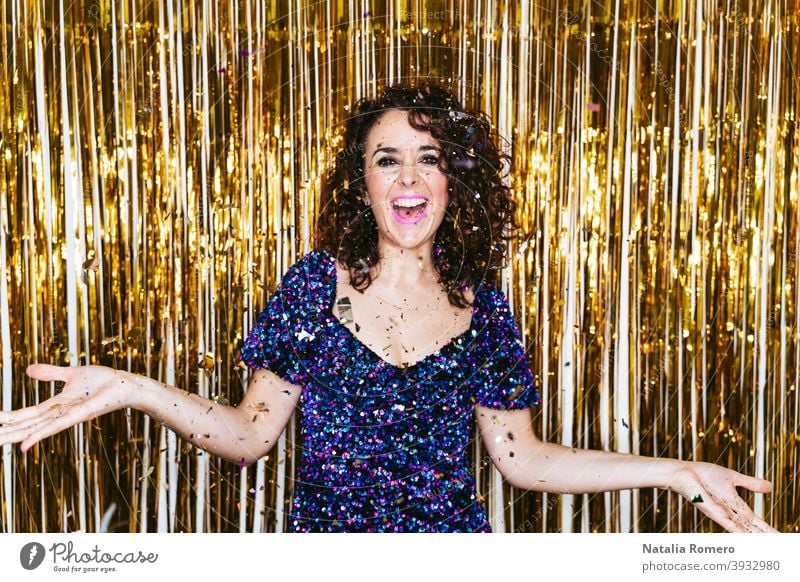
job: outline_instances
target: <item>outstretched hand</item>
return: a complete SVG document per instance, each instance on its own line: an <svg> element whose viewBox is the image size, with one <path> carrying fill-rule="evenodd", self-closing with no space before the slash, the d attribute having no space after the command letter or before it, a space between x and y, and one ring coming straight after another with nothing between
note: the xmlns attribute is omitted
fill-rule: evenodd
<svg viewBox="0 0 800 582"><path fill-rule="evenodd" d="M132 374L101 366L63 367L34 363L25 370L28 376L41 381L60 381L66 383L60 393L36 405L12 411L0 411L0 444L21 442L21 449L24 453L37 442L58 432L106 413L128 406L128 395L133 384Z"/></svg>
<svg viewBox="0 0 800 582"><path fill-rule="evenodd" d="M756 515L749 506L737 493L736 487L743 487L755 492L768 493L772 491L772 483L766 480L746 475L711 463L701 462L687 462L677 471L668 488L681 494L706 515L730 532L778 532Z"/></svg>

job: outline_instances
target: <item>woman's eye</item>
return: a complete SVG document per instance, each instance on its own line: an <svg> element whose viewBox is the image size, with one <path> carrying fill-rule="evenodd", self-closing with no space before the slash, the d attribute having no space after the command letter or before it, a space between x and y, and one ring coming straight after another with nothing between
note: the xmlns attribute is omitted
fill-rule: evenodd
<svg viewBox="0 0 800 582"><path fill-rule="evenodd" d="M395 159L386 157L388 158L382 158L376 162L376 165L383 167L387 167L398 164ZM426 165L438 165L440 159L436 156L426 156L420 161Z"/></svg>

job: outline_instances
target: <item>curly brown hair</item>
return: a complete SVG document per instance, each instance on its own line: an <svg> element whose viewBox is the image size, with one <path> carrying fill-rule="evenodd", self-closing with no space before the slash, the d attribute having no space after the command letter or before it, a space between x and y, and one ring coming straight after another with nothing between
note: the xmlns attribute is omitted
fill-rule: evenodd
<svg viewBox="0 0 800 582"><path fill-rule="evenodd" d="M508 253L507 242L516 228L515 217L516 204L511 189L503 183L503 160L510 171L510 157L496 146L499 136L493 132L487 116L482 112L468 112L446 87L428 83L418 87L399 84L385 88L377 99L359 99L346 121L343 144L325 175L321 191L320 211L315 230L315 247L329 250L341 264L349 268L352 287L362 291L372 283L371 267L379 262L377 224L373 214L362 203L366 189L364 181L364 157L367 135L383 113L390 109L408 110L408 123L415 129L428 132L443 146L438 168L448 177L448 205L444 219L435 235L433 261L450 303L461 308L469 305L464 293L468 287L476 288L487 275L487 271L502 268Z"/></svg>

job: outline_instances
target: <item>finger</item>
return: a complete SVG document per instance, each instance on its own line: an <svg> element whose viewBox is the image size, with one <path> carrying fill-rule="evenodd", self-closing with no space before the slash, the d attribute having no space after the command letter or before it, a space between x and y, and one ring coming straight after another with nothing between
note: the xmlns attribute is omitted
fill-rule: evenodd
<svg viewBox="0 0 800 582"><path fill-rule="evenodd" d="M0 427L0 443L11 435L20 431L24 431L33 424L40 424L47 415L52 413L42 408L37 408L36 413L27 415L25 418L15 418L14 420L5 422Z"/></svg>
<svg viewBox="0 0 800 582"><path fill-rule="evenodd" d="M74 425L81 419L76 418L75 407L69 407L59 402L53 402L53 398L37 406L38 411L36 415L24 419L7 425L7 426L0 428L0 444L7 442L16 442L35 431L37 427L44 425L57 418L65 416L71 419Z"/></svg>
<svg viewBox="0 0 800 582"><path fill-rule="evenodd" d="M744 524L749 524L753 526L752 531L767 533L777 533L778 531L753 512L751 508L738 494L728 502L730 510L734 515L734 521Z"/></svg>
<svg viewBox="0 0 800 582"><path fill-rule="evenodd" d="M26 420L34 417L40 414L41 409L38 407L41 405L34 405L25 408L0 412L0 427L9 426Z"/></svg>
<svg viewBox="0 0 800 582"><path fill-rule="evenodd" d="M772 483L767 480L743 474L737 472L734 478L734 486L744 487L755 492L768 493L772 491L773 487Z"/></svg>
<svg viewBox="0 0 800 582"><path fill-rule="evenodd" d="M50 422L51 418L49 417L41 417L41 418L24 422L12 430L9 430L0 435L0 445L12 443L20 442L32 434L43 424Z"/></svg>
<svg viewBox="0 0 800 582"><path fill-rule="evenodd" d="M26 370L26 374L35 379L42 381L67 381L72 378L73 368L55 366L43 364L31 364ZM38 404L15 410L0 411L0 427L29 420L40 414L43 408L54 404L50 402L59 396L57 395Z"/></svg>
<svg viewBox="0 0 800 582"><path fill-rule="evenodd" d="M723 511L717 511L705 510L702 508L698 508L711 519L723 527L727 531L733 533L745 533L749 530L742 525L735 522Z"/></svg>
<svg viewBox="0 0 800 582"><path fill-rule="evenodd" d="M753 523L757 529L759 533L779 533L777 529L774 528L765 522L758 520L754 520Z"/></svg>
<svg viewBox="0 0 800 582"><path fill-rule="evenodd" d="M774 528L762 519L756 516L753 519L751 523L761 532L766 533L778 533L778 530Z"/></svg>
<svg viewBox="0 0 800 582"><path fill-rule="evenodd" d="M740 496L736 495L728 500L722 500L729 505L731 512L735 515L734 519L740 519L746 521L750 521L757 517L751 508Z"/></svg>
<svg viewBox="0 0 800 582"><path fill-rule="evenodd" d="M73 426L80 423L80 419L76 420L73 414L67 414L53 419L40 425L30 434L24 439L20 446L23 453L26 452L37 442Z"/></svg>
<svg viewBox="0 0 800 582"><path fill-rule="evenodd" d="M47 414L50 411L59 409L64 405L59 394L36 405L13 411L7 411L0 413L0 434L6 430L13 430L22 423L30 421Z"/></svg>
<svg viewBox="0 0 800 582"><path fill-rule="evenodd" d="M26 374L32 378L42 381L61 381L66 382L70 380L74 372L74 368L70 367L56 366L38 363L27 366Z"/></svg>
<svg viewBox="0 0 800 582"><path fill-rule="evenodd" d="M772 532L777 531L756 515L748 504L738 495L734 494L735 496L728 498L715 498L715 501L729 512L729 517L747 532L758 533Z"/></svg>

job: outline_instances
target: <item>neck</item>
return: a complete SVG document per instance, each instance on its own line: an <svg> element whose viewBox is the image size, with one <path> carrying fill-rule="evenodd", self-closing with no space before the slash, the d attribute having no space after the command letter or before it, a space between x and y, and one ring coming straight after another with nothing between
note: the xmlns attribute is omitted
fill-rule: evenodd
<svg viewBox="0 0 800 582"><path fill-rule="evenodd" d="M438 275L432 259L432 240L412 249L399 247L379 240L378 248L381 258L379 262L379 276L383 283L393 286L402 287L416 287L423 281L438 280Z"/></svg>

